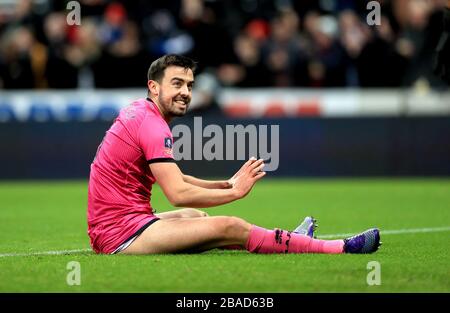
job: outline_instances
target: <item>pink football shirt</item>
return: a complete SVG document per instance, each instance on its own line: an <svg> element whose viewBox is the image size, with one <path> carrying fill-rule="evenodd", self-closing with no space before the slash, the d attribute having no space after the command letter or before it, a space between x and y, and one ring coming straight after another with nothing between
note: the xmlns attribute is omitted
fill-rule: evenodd
<svg viewBox="0 0 450 313"><path fill-rule="evenodd" d="M148 99L138 99L127 107L123 108L104 138L98 149L91 168L88 192L88 232L92 248L98 253L110 253L127 240L144 225L156 218L152 211L150 202L152 185L156 182L149 168L149 163L158 162L173 161L172 145L173 139L169 126L163 118L156 105Z"/></svg>

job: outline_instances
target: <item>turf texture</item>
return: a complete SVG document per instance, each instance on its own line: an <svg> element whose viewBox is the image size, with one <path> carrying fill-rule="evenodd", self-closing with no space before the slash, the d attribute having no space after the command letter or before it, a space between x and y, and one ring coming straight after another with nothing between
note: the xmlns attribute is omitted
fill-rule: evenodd
<svg viewBox="0 0 450 313"><path fill-rule="evenodd" d="M59 255L32 255L36 253L90 248L86 228L87 181L0 181L0 292L450 292L450 179L305 179L277 180L265 179L256 185L247 198L224 206L205 210L211 215L232 215L241 217L252 223L268 228L294 229L305 215L312 215L319 220L318 235L356 233L374 226L381 228L383 245L377 253L369 255L256 255L241 251L214 250L199 254L132 256L114 255L97 255L88 250ZM71 269L66 266L72 260L80 263L81 285L69 286L66 279ZM381 285L367 285L367 277L371 270L366 267L371 260L380 263ZM156 185L151 204L161 212L173 209ZM413 231L422 228L432 229L428 232Z"/></svg>

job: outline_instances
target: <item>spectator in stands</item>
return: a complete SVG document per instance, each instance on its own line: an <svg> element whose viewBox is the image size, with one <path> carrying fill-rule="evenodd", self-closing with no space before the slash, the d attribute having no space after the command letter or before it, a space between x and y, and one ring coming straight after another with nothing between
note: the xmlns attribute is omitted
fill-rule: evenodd
<svg viewBox="0 0 450 313"><path fill-rule="evenodd" d="M271 86L271 77L269 72L262 59L260 45L256 38L252 37L245 33L242 33L235 38L234 45L234 50L237 60L237 64L240 64L242 68L242 78L234 85L241 87L258 87Z"/></svg>
<svg viewBox="0 0 450 313"><path fill-rule="evenodd" d="M66 22L66 16L61 12L55 12L50 14L45 18L44 25L44 32L47 40L46 69L47 87L57 89L61 88L66 89L78 87L78 68L75 63L71 63L68 54L70 47L68 39L69 27Z"/></svg>
<svg viewBox="0 0 450 313"><path fill-rule="evenodd" d="M432 53L442 29L442 11L446 0L412 0L380 1L382 9L381 25L371 27L366 24L367 10L365 1L350 0L312 1L259 1L257 6L248 1L163 0L127 2L123 0L79 0L82 7L82 25L67 26L65 2L21 0L16 2L0 2L0 88L74 88L95 87L108 88L141 86L141 78L130 74L153 59L168 53L184 54L202 62L198 65L198 73L205 71L216 75L221 85L240 87L274 86L285 87L339 87L350 86L373 87L401 87L425 83L437 87L441 84L431 71ZM127 73L112 80L108 74L110 68Z"/></svg>
<svg viewBox="0 0 450 313"><path fill-rule="evenodd" d="M315 87L340 87L346 85L346 60L344 50L337 39L338 35L338 24L336 19L331 16L322 16L316 13L312 13L311 15L306 17L305 26L306 35L309 40L307 74L308 80L306 86Z"/></svg>
<svg viewBox="0 0 450 313"><path fill-rule="evenodd" d="M299 23L299 19L294 10L284 10L272 20L270 30L271 28L271 34L269 38L262 47L262 51L264 62L270 74L271 82L271 86L285 87L294 86L294 69L300 61L301 53L298 37Z"/></svg>
<svg viewBox="0 0 450 313"><path fill-rule="evenodd" d="M0 41L0 51L1 55L0 62L0 87L7 89L28 89L44 87L44 69L45 47L36 41L32 31L27 26L21 26L17 27L13 27L6 31Z"/></svg>
<svg viewBox="0 0 450 313"><path fill-rule="evenodd" d="M149 66L147 56L142 47L139 38L139 33L137 25L132 21L127 18L127 13L124 7L116 2L107 7L101 27L101 40L103 47L101 56L97 58L92 67L95 79L95 86L101 88L125 88L138 86L146 78L135 74L143 67ZM111 80L111 69L121 74Z"/></svg>

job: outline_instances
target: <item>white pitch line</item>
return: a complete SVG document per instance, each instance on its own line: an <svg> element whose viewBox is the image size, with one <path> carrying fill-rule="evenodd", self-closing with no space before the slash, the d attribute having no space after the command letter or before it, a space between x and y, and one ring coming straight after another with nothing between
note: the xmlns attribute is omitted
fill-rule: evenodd
<svg viewBox="0 0 450 313"><path fill-rule="evenodd" d="M5 257L26 257L30 256L53 255L61 255L74 254L82 252L86 252L93 251L90 249L75 249L73 250L47 251L36 252L26 253L8 253L0 254L0 258ZM443 232L450 231L450 227L437 227L433 228L424 228L408 229L392 230L388 230L380 231L381 235L392 235L401 234L420 233L439 232ZM343 238L352 236L357 233L343 233L341 234L331 234L318 236L318 238L324 239L331 238Z"/></svg>
<svg viewBox="0 0 450 313"><path fill-rule="evenodd" d="M381 230L380 233L382 235L394 235L398 234L419 233L440 232L450 231L450 227L436 227L434 228L421 228L411 229L389 230ZM356 234L357 233L342 233L344 234L339 234L319 235L318 238L324 238L322 239L333 238L343 238L352 236Z"/></svg>
<svg viewBox="0 0 450 313"><path fill-rule="evenodd" d="M31 256L52 255L59 255L72 254L76 253L92 251L91 249L72 249L74 250L70 250L50 251L33 252L27 253L8 253L0 254L0 258L3 257L24 257Z"/></svg>

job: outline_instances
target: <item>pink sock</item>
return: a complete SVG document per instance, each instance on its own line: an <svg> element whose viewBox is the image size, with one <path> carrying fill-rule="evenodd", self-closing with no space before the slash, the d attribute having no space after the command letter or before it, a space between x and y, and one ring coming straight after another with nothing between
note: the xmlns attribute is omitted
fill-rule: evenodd
<svg viewBox="0 0 450 313"><path fill-rule="evenodd" d="M246 245L246 249L250 252L255 253L317 253L336 254L343 253L344 241L342 240L320 240L311 238L307 236L289 232L284 230L276 229L273 231L269 230L253 225L250 232Z"/></svg>

